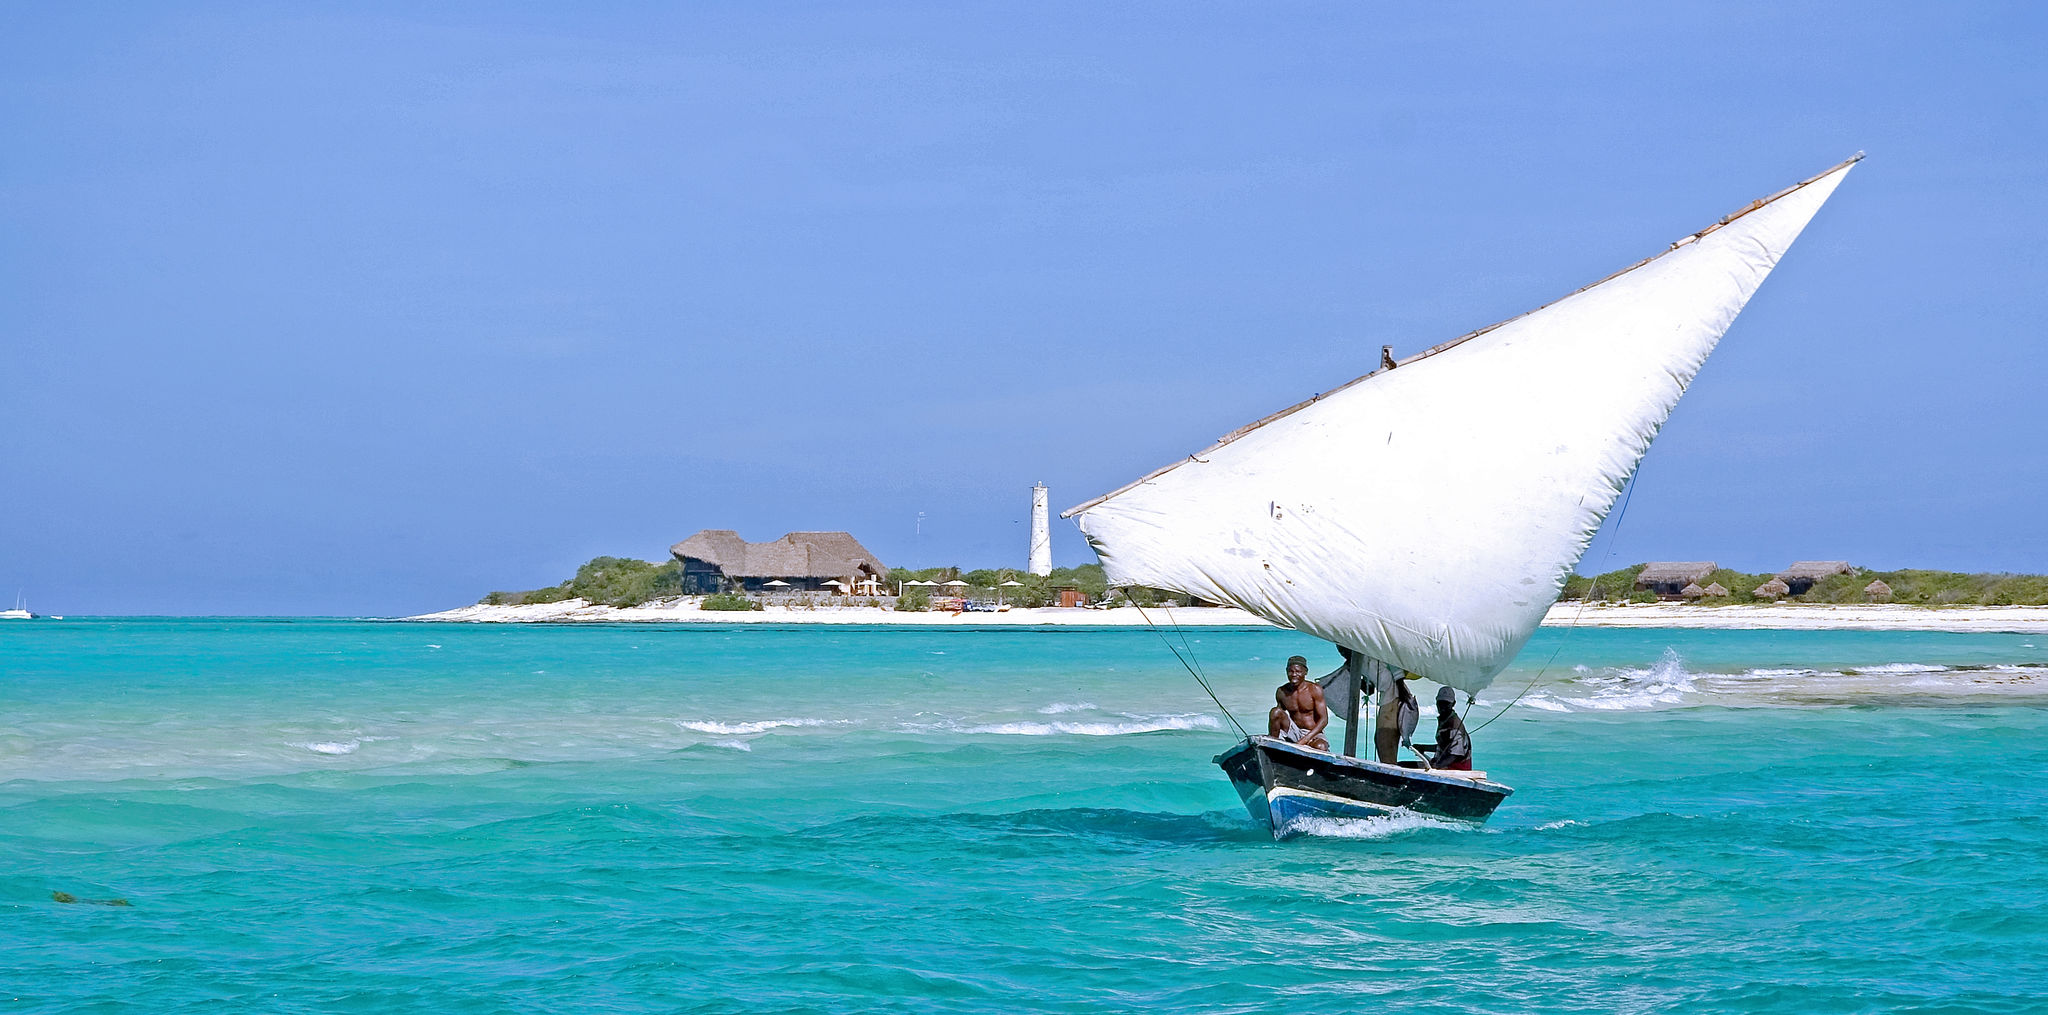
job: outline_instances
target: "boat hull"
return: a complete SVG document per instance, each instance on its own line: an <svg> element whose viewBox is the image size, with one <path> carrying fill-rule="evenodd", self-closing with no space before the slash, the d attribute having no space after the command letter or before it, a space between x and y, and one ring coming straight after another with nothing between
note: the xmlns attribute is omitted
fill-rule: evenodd
<svg viewBox="0 0 2048 1015"><path fill-rule="evenodd" d="M1408 812L1476 822L1484 821L1513 789L1480 777L1398 766L1306 748L1269 737L1254 736L1214 759L1231 780L1252 819L1280 839L1298 832L1307 818L1370 818Z"/></svg>

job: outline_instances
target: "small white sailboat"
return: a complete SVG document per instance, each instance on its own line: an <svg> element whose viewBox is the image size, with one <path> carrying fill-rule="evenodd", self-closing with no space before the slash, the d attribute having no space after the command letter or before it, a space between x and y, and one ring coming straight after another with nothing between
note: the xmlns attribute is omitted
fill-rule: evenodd
<svg viewBox="0 0 2048 1015"><path fill-rule="evenodd" d="M1232 432L1202 451L1062 514L1076 519L1114 586L1157 587L1240 608L1360 654L1368 664L1394 668L1474 695L1489 686L1528 641L1686 388L1745 304L1860 155L1748 206L1651 257L1544 307L1409 356ZM1292 820L1305 815L1362 816L1405 808L1482 821L1512 789L1471 774L1446 774L1355 757L1355 722L1345 755L1316 751L1253 734L1219 758L1254 818L1281 836Z"/></svg>
<svg viewBox="0 0 2048 1015"><path fill-rule="evenodd" d="M35 615L26 608L25 601L18 591L17 601L13 609L0 610L0 620L17 619L35 619Z"/></svg>

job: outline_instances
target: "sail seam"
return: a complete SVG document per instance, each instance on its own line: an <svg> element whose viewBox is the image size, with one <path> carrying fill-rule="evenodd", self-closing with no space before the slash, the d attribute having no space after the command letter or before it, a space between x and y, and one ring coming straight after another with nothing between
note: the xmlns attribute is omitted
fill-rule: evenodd
<svg viewBox="0 0 2048 1015"><path fill-rule="evenodd" d="M1227 433L1209 446L1181 460L1170 463L1116 489L1061 512L1060 518L1070 518L1157 478L1191 461L1207 464L1202 457L1223 448L1246 435L1383 373L1434 356L1584 293L1644 267L1758 210L1860 162L1866 155L1860 151L1853 156L1822 172L1756 201L1706 227L1673 243L1666 249L1530 310L1464 334L1398 361L1391 367L1382 367Z"/></svg>

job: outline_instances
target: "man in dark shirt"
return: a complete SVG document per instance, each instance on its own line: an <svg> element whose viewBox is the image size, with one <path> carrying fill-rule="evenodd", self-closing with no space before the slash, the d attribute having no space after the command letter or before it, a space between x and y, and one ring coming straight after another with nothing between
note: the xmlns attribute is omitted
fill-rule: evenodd
<svg viewBox="0 0 2048 1015"><path fill-rule="evenodd" d="M1429 761L1433 768L1472 771L1472 745L1464 724L1457 713L1457 693L1450 685L1439 688L1436 698L1437 716L1436 755Z"/></svg>

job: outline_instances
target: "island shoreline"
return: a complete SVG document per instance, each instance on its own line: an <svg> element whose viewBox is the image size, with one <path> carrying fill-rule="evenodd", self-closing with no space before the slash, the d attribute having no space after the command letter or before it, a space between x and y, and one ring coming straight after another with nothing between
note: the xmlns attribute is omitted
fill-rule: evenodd
<svg viewBox="0 0 2048 1015"><path fill-rule="evenodd" d="M1278 628L1250 613L1232 608L1014 608L999 612L909 612L869 606L773 607L750 611L704 611L691 598L627 607L613 607L576 600L532 605L476 605L399 619L409 622L544 624L614 624L618 623L885 626L964 629L1069 627L1097 628L1190 627ZM1562 602L1551 607L1542 624L1546 627L1654 628L1740 630L1880 630L1945 632L2048 633L2048 606L1973 606L1931 607L1891 604L1777 604L1706 606L1674 603L1614 604Z"/></svg>

